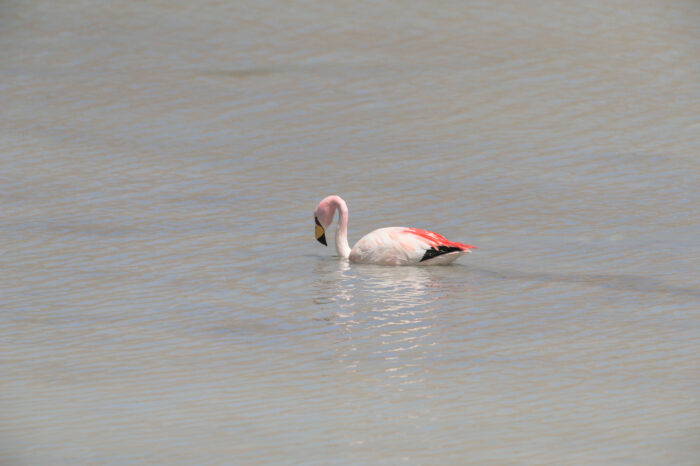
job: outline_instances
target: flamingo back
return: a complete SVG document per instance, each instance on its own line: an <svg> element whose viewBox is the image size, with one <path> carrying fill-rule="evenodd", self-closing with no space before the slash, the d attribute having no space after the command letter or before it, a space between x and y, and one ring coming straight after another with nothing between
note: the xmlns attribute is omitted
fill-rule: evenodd
<svg viewBox="0 0 700 466"><path fill-rule="evenodd" d="M419 229L403 227L388 227L372 231L359 240L351 250L349 258L352 262L388 265L444 265L453 261L463 254L470 252L474 247L469 245L450 241L436 233Z"/></svg>

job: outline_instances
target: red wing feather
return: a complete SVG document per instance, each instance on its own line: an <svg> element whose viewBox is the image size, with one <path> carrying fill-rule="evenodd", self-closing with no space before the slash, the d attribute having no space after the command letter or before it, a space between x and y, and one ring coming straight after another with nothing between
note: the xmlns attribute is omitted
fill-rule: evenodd
<svg viewBox="0 0 700 466"><path fill-rule="evenodd" d="M456 247L465 251L478 248L476 246L450 241L438 234L430 231L413 228L406 228L405 232L412 234L421 238L427 242L433 247L443 246L452 247Z"/></svg>

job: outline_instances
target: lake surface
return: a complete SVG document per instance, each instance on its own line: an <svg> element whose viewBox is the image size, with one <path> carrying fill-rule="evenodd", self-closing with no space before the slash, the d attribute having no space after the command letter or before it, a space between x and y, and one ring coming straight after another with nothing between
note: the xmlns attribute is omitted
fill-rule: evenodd
<svg viewBox="0 0 700 466"><path fill-rule="evenodd" d="M0 12L0 464L526 464L698 464L700 452L700 4L696 1L438 1L86 2L2 2ZM481 248L451 266L428 268L361 266L346 263L314 240L313 208L327 194L340 194L350 206L350 244L376 227L420 227Z"/></svg>

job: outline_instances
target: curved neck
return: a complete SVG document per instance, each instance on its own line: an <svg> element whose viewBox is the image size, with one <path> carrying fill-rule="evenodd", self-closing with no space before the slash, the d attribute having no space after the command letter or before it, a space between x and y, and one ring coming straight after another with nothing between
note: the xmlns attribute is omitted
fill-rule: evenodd
<svg viewBox="0 0 700 466"><path fill-rule="evenodd" d="M349 246L347 236L348 214L348 209L344 200L337 196L334 200L335 206L339 213L339 219L335 237L335 243L337 254L344 258L348 258L351 250Z"/></svg>

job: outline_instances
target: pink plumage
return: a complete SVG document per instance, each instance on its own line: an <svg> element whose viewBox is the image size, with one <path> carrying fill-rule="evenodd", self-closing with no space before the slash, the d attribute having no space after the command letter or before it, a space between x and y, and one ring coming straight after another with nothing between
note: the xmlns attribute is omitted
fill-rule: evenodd
<svg viewBox="0 0 700 466"><path fill-rule="evenodd" d="M436 233L420 229L404 227L390 227L377 229L362 237L351 250L347 240L348 209L344 200L338 196L328 196L320 202L314 212L316 227L316 240L326 245L325 230L333 221L336 210L340 212L335 241L336 249L339 256L348 259L352 262L385 265L441 265L451 263L459 257L469 252L477 247L461 243L450 241Z"/></svg>

